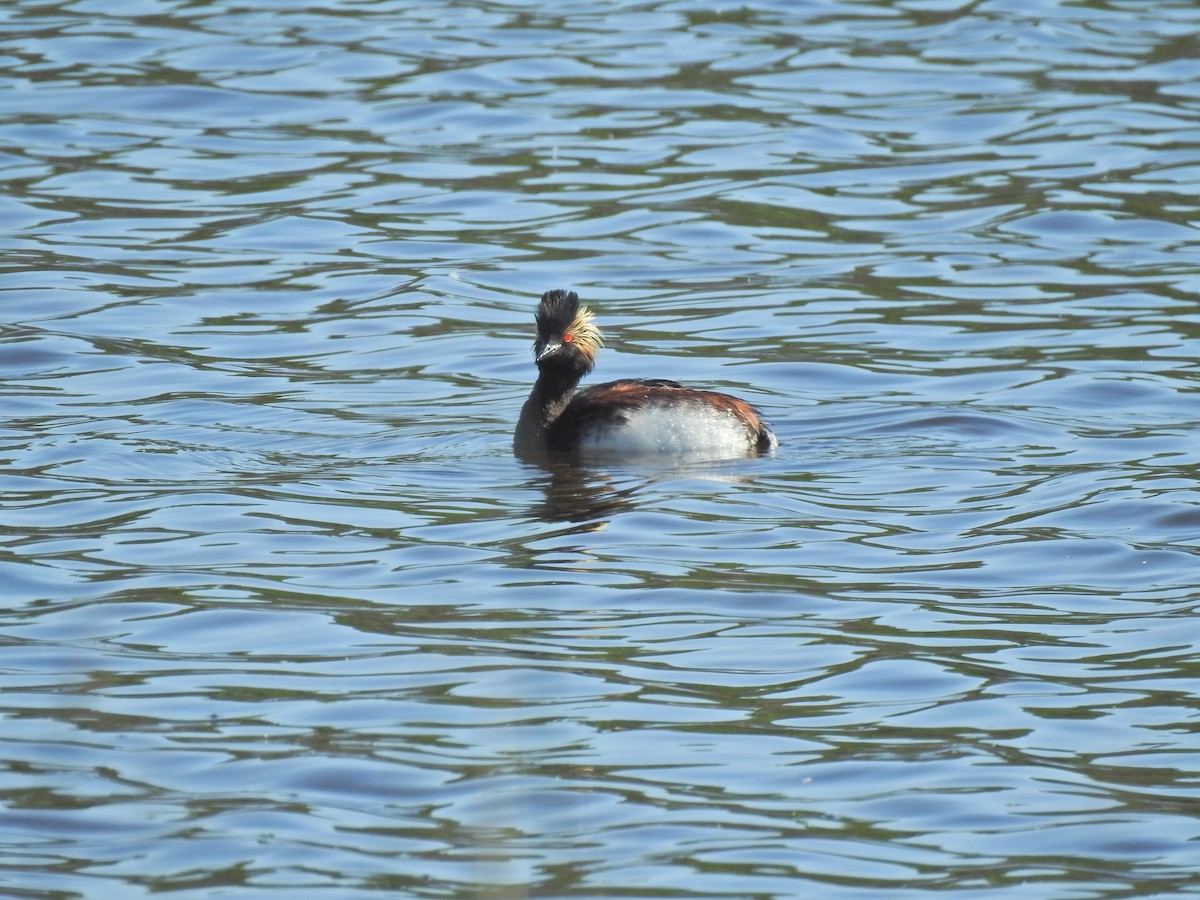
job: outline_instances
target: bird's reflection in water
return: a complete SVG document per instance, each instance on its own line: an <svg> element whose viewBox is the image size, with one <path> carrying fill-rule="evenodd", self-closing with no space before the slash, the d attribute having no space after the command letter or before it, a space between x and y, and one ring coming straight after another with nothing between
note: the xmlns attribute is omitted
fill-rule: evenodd
<svg viewBox="0 0 1200 900"><path fill-rule="evenodd" d="M747 481L755 474L746 469L744 460L715 460L701 456L653 456L643 460L625 460L620 463L606 463L600 460L581 458L572 454L542 454L536 457L521 455L524 462L541 470L540 476L535 482L544 490L544 499L531 510L533 516L543 521L580 523L579 531L600 530L614 516L640 505L638 496L654 485L667 481L696 478L719 481Z"/></svg>
<svg viewBox="0 0 1200 900"><path fill-rule="evenodd" d="M576 459L541 460L542 476L539 480L544 491L543 501L533 507L531 512L538 519L549 522L570 522L585 525L581 530L597 530L604 527L608 518L633 507L635 496L644 483L641 479L620 478L610 469L582 465Z"/></svg>

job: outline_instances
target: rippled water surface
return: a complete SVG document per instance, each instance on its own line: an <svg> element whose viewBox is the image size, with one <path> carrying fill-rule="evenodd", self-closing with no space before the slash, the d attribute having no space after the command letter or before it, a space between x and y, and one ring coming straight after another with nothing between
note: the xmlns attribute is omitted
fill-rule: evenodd
<svg viewBox="0 0 1200 900"><path fill-rule="evenodd" d="M14 0L1 9L0 376L5 412L0 429L0 894L16 897L879 897L1100 898L1200 895L1199 443L1200 331L1200 5L1156 0L489 2L194 3L181 0ZM531 312L538 294L573 287L596 309L608 340L595 377L661 376L732 391L759 405L783 443L770 458L700 465L672 461L538 467L512 458L511 429L532 377Z"/></svg>

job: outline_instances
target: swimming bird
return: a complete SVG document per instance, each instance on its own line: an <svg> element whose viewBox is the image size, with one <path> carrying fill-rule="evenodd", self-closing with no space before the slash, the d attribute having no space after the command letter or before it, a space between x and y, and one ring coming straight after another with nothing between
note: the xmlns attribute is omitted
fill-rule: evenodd
<svg viewBox="0 0 1200 900"><path fill-rule="evenodd" d="M724 393L685 387L673 381L657 379L628 379L600 384L575 392L580 380L592 370L603 341L593 315L574 291L554 290L543 293L535 314L536 334L533 350L539 375L520 413L514 436L514 452L525 457L549 451L605 455L675 454L716 459L757 455L774 449L779 442L756 410L745 401Z"/></svg>

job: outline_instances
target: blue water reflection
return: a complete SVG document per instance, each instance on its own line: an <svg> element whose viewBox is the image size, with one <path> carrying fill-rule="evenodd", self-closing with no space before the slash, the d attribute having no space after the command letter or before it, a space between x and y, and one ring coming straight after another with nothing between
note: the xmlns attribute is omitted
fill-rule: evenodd
<svg viewBox="0 0 1200 900"><path fill-rule="evenodd" d="M16 1L4 8L0 167L3 171L0 472L0 697L0 881L24 897L425 896L923 897L934 891L1019 898L1180 894L1197 871L1194 633L1200 517L1196 485L1196 31L1200 13L1193 3L750 3L744 5L436 2L411 7L346 1L323 7ZM530 466L511 457L511 428L530 383L533 301L551 287L576 288L601 315L608 339L594 377L655 376L736 392L762 409L783 443L764 460Z"/></svg>

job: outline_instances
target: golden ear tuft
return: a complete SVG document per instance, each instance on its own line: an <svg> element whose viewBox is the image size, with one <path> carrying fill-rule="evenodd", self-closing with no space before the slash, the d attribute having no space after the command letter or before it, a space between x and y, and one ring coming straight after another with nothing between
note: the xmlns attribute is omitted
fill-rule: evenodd
<svg viewBox="0 0 1200 900"><path fill-rule="evenodd" d="M567 334L572 342L583 352L594 355L603 345L603 337L594 320L594 316L589 308L581 306L573 320Z"/></svg>

